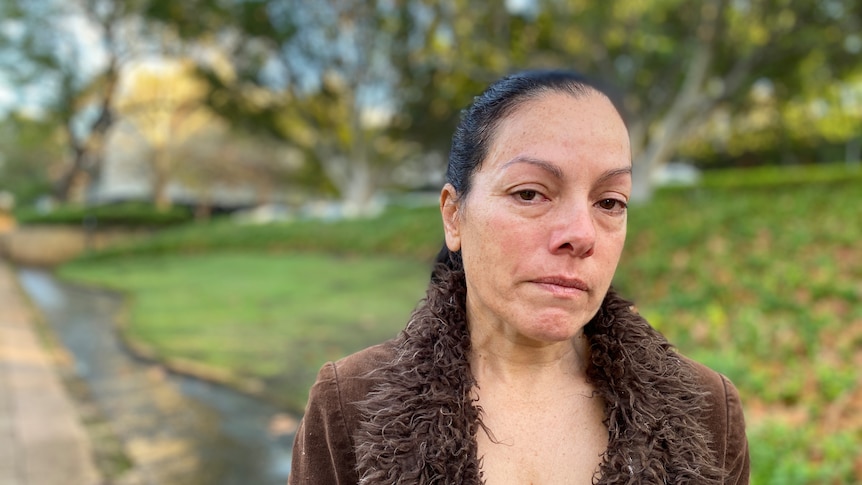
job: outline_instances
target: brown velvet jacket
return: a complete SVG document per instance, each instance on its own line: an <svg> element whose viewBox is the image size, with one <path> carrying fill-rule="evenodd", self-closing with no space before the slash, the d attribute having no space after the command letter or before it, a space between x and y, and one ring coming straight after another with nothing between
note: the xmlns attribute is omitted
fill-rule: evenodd
<svg viewBox="0 0 862 485"><path fill-rule="evenodd" d="M471 400L472 379L467 362L469 336L464 323L444 318L438 310L420 307L400 337L323 366L311 391L305 414L296 436L289 485L420 484L483 484L475 437L481 430L481 411ZM749 479L749 456L742 408L737 391L727 378L674 352L665 339L633 311L630 303L620 298L611 289L598 315L584 330L591 342L592 372L587 373L605 401L609 443L595 484L747 484Z"/></svg>

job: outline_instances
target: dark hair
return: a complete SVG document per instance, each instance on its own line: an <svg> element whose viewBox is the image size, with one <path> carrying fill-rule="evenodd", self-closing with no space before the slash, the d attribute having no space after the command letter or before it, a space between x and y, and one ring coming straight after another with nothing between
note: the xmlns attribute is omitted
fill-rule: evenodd
<svg viewBox="0 0 862 485"><path fill-rule="evenodd" d="M599 93L608 97L622 116L622 111L617 97L609 87L576 72L563 70L532 70L520 72L504 77L490 85L483 93L475 97L472 104L462 111L460 121L453 135L446 174L446 181L453 186L459 199L465 199L472 187L472 177L480 168L486 156L500 122L525 102L546 93L553 92L568 94L578 99L592 93ZM454 269L460 269L461 264L460 254L451 252L444 244L435 261Z"/></svg>

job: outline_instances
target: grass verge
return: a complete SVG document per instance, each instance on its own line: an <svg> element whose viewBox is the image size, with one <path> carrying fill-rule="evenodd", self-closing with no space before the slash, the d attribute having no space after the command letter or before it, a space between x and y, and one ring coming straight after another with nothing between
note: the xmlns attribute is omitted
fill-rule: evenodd
<svg viewBox="0 0 862 485"><path fill-rule="evenodd" d="M305 403L307 390L322 362L340 357L363 347L395 336L420 298L429 273L428 264L417 261L383 257L333 257L317 254L275 254L240 252L221 252L197 255L151 255L139 258L128 258L105 264L78 262L63 267L59 275L80 282L102 285L125 292L131 299L123 334L135 349L149 357L213 379L232 382L245 390L257 391L295 412L301 412Z"/></svg>

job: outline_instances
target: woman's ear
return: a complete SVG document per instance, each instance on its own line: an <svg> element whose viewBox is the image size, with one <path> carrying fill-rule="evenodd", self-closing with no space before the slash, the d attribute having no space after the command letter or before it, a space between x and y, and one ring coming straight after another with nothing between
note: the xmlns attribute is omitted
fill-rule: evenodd
<svg viewBox="0 0 862 485"><path fill-rule="evenodd" d="M442 217L446 244L449 249L454 252L460 250L461 246L460 225L460 218L459 203L456 190L452 185L447 183L441 191L440 200L440 209Z"/></svg>

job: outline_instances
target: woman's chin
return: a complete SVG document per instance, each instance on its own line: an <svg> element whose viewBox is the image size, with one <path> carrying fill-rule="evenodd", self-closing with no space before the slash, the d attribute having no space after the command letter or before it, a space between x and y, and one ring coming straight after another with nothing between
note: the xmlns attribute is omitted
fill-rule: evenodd
<svg viewBox="0 0 862 485"><path fill-rule="evenodd" d="M535 321L523 329L522 333L526 338L538 342L549 343L564 342L569 341L582 334L583 328L586 323L574 320L570 316L566 318L543 319L539 321Z"/></svg>

